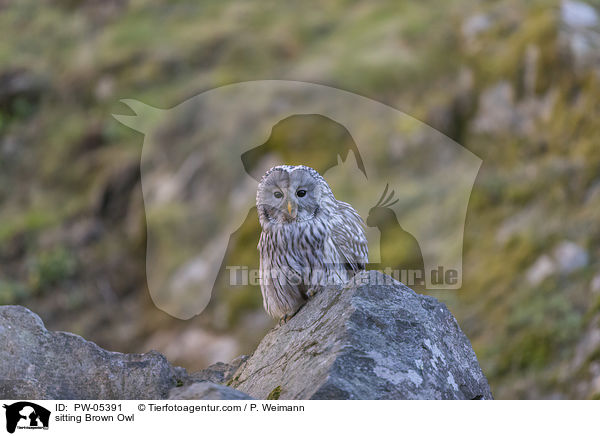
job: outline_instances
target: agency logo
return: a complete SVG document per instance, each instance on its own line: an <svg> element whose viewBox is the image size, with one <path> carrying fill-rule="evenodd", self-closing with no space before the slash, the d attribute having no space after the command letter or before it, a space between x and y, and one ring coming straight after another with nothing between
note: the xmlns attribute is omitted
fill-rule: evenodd
<svg viewBox="0 0 600 436"><path fill-rule="evenodd" d="M4 405L6 418L6 429L10 434L14 433L16 429L48 429L50 416L50 411L43 407L31 402L22 401L8 405Z"/></svg>
<svg viewBox="0 0 600 436"><path fill-rule="evenodd" d="M425 289L460 289L462 285L462 258L464 226L471 191L482 161L468 150L432 127L405 113L384 104L344 90L306 82L263 80L228 85L201 93L170 109L159 109L134 100L122 100L136 115L113 115L118 121L145 134L141 158L141 180L147 223L146 273L150 295L158 308L179 319L188 319L202 312L214 293L233 284L229 278L238 276L253 287L259 267L256 247L260 233L256 204L257 186L266 170L277 165L305 165L315 169L327 181L336 199L351 204L365 222L368 245L368 269L381 270L411 286L421 286Z"/></svg>

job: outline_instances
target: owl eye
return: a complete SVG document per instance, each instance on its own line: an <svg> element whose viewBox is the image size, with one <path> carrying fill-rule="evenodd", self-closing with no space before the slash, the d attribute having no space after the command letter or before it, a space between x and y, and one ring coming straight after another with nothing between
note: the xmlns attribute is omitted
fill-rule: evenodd
<svg viewBox="0 0 600 436"><path fill-rule="evenodd" d="M304 197L306 194L306 190L298 190L296 194L299 197Z"/></svg>
<svg viewBox="0 0 600 436"><path fill-rule="evenodd" d="M279 199L280 198L284 197L283 196L283 194L281 192L277 191L275 192L274 193L274 197Z"/></svg>

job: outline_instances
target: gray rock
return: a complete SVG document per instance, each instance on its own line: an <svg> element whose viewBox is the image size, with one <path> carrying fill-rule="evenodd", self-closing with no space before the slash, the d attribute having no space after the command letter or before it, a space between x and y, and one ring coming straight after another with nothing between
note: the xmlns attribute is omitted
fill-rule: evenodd
<svg viewBox="0 0 600 436"><path fill-rule="evenodd" d="M600 68L600 21L598 11L593 7L587 3L578 1L566 0L561 3L560 17L559 48L561 52L569 58L576 70L581 71L591 68L596 69Z"/></svg>
<svg viewBox="0 0 600 436"><path fill-rule="evenodd" d="M478 109L471 127L473 133L480 134L504 135L508 132L524 137L537 135L537 123L541 121L546 122L550 119L557 95L553 89L540 96L530 94L535 87L536 68L537 62L536 58L539 54L539 49L530 45L525 58L525 89L529 93L526 97L518 99L512 84L507 81L501 81L482 91L479 97Z"/></svg>
<svg viewBox="0 0 600 436"><path fill-rule="evenodd" d="M473 122L473 130L477 133L496 133L508 131L512 131L516 122L514 89L511 84L505 81L502 81L491 87L486 89L481 93L478 108L478 112Z"/></svg>
<svg viewBox="0 0 600 436"><path fill-rule="evenodd" d="M575 243L570 241L563 241L554 249L554 257L558 265L559 270L563 273L568 274L583 268L588 265L589 259L588 253L581 247Z"/></svg>
<svg viewBox="0 0 600 436"><path fill-rule="evenodd" d="M247 400L253 398L246 394L230 387L206 381L193 383L187 386L173 388L169 394L169 399L180 400Z"/></svg>
<svg viewBox="0 0 600 436"><path fill-rule="evenodd" d="M589 262L589 255L584 249L575 243L570 241L564 241L555 247L551 255L543 254L536 261L527 271L526 276L529 283L533 285L538 285L548 277L556 273L569 274L579 270L587 266Z"/></svg>
<svg viewBox="0 0 600 436"><path fill-rule="evenodd" d="M144 354L125 354L106 351L95 344L71 333L48 331L39 317L28 309L18 306L0 306L0 398L53 399L159 399L166 398L170 389L185 379L187 375L184 369L171 366L164 356L154 351Z"/></svg>
<svg viewBox="0 0 600 436"><path fill-rule="evenodd" d="M569 0L564 0L561 5L561 18L564 24L577 28L588 27L592 27L598 25L599 19L597 11L590 5L584 2Z"/></svg>
<svg viewBox="0 0 600 436"><path fill-rule="evenodd" d="M600 274L598 274L594 276L590 284L591 291L595 294L600 294Z"/></svg>
<svg viewBox="0 0 600 436"><path fill-rule="evenodd" d="M266 335L254 353L235 373L229 385L257 399L492 399L491 392L469 341L460 329L455 319L445 306L432 297L419 295L402 284L381 273L371 271L358 275L359 285L349 285L342 290L331 288L324 290L311 300L286 324L274 329Z"/></svg>
<svg viewBox="0 0 600 436"><path fill-rule="evenodd" d="M551 275L556 272L557 268L556 264L553 258L547 255L541 255L535 262L531 267L527 270L526 275L528 282L533 285L538 285Z"/></svg>
<svg viewBox="0 0 600 436"><path fill-rule="evenodd" d="M468 18L462 23L461 27L461 31L462 35L467 41L467 42L471 42L477 38L481 34L488 30L492 24L492 20L487 14L479 13Z"/></svg>
<svg viewBox="0 0 600 436"><path fill-rule="evenodd" d="M320 293L286 324L271 331L251 357L242 356L229 364L219 363L191 375L181 368L173 367L160 353L126 354L106 351L74 334L48 331L38 316L21 306L0 306L0 398L55 399L261 399L414 399L429 398L450 399L493 398L469 342L446 307L431 297L418 295L400 283L381 273L370 272L359 275L360 284L348 285L345 289L331 288Z"/></svg>
<svg viewBox="0 0 600 436"><path fill-rule="evenodd" d="M221 362L218 362L212 365L207 368L194 373L189 376L189 383L204 381L221 384L226 384L231 380L235 372L250 356L242 355L235 359L229 364Z"/></svg>

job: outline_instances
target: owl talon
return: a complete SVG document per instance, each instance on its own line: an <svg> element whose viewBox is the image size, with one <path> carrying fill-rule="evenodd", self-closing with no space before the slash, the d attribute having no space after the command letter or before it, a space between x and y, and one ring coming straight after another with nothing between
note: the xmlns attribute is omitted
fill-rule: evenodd
<svg viewBox="0 0 600 436"><path fill-rule="evenodd" d="M295 312L286 314L281 317L279 321L279 326L281 326L286 323L294 316L299 312L302 307L301 305Z"/></svg>
<svg viewBox="0 0 600 436"><path fill-rule="evenodd" d="M313 298L317 293L319 291L315 288L310 288L306 293L306 294L308 298L309 299Z"/></svg>

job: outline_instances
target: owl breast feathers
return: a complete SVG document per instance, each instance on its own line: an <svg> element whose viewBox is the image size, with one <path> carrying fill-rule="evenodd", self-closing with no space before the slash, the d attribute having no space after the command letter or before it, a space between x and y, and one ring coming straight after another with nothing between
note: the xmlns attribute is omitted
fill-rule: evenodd
<svg viewBox="0 0 600 436"><path fill-rule="evenodd" d="M258 187L256 201L259 219L262 229L258 247L260 258L260 281L264 307L271 316L280 318L284 322L296 313L306 300L328 284L344 284L359 271L364 270L368 259L368 250L363 221L359 214L347 203L336 200L328 184L318 172L310 167L282 165L272 168L264 175Z"/></svg>

